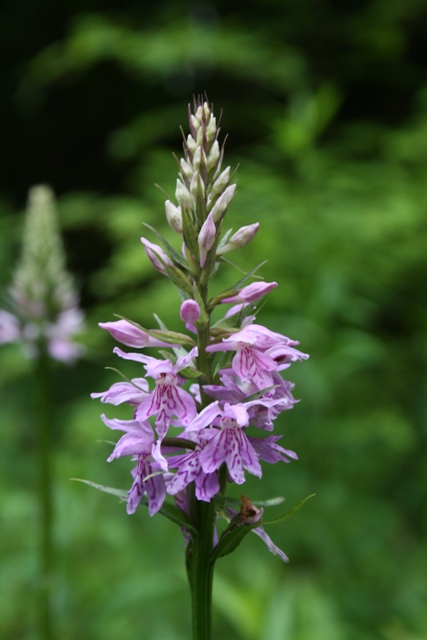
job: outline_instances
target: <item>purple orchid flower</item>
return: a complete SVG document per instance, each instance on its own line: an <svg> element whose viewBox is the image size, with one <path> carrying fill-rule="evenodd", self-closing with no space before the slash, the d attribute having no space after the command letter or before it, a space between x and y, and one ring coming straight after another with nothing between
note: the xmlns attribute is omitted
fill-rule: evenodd
<svg viewBox="0 0 427 640"><path fill-rule="evenodd" d="M193 419L197 412L195 402L191 394L179 386L180 382L178 372L187 367L197 355L197 346L187 354L178 358L175 364L168 360L162 360L136 353L126 353L118 348L113 349L115 353L124 359L133 360L144 364L148 376L153 378L156 383L155 389L144 398L137 408L135 418L141 421L145 421L151 416L155 416L155 426L159 436L162 440L170 425L177 426L187 426Z"/></svg>
<svg viewBox="0 0 427 640"><path fill-rule="evenodd" d="M137 457L137 466L132 472L134 481L128 494L127 513L133 514L140 503L143 495L147 494L149 514L153 515L161 508L166 496L166 486L164 474L167 470L167 462L160 452L160 448L155 444L153 429L148 421L109 419L104 414L100 417L110 429L126 431L124 435L120 438L108 459L109 462L116 458L131 455Z"/></svg>
<svg viewBox="0 0 427 640"><path fill-rule="evenodd" d="M254 475L261 477L262 473L257 454L242 428L249 424L249 417L247 409L240 403L233 405L226 403L223 410L219 405L218 400L201 411L186 429L185 433L195 431L199 431L209 425L219 426L219 429L215 429L200 454L199 459L202 470L206 473L214 473L224 461L227 465L230 477L238 484L242 484L245 480L243 468L245 468Z"/></svg>
<svg viewBox="0 0 427 640"><path fill-rule="evenodd" d="M224 339L219 343L208 346L206 350L210 352L227 351L237 351L232 362L232 368L235 374L247 382L253 382L259 390L273 385L273 378L272 373L284 367L276 362L272 356L276 356L276 351L280 346L280 350L277 354L283 359L285 351L290 349L297 343L282 335L271 331L261 325L251 324L240 331ZM292 359L299 359L306 358L309 356L292 348ZM272 350L272 355L267 350Z"/></svg>
<svg viewBox="0 0 427 640"><path fill-rule="evenodd" d="M170 466L177 469L175 474L168 484L167 489L168 494L175 495L184 490L191 482L195 481L195 493L198 500L209 502L220 490L220 485L216 472L206 473L201 466L200 455L203 450L211 438L215 435L214 429L199 431L198 438L198 442L194 451L169 459Z"/></svg>

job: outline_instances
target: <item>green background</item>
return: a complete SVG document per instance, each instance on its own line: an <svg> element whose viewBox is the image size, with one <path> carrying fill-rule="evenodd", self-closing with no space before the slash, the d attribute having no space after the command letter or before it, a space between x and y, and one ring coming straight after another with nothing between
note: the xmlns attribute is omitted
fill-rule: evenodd
<svg viewBox="0 0 427 640"><path fill-rule="evenodd" d="M152 327L154 311L172 328L181 329L178 297L168 280L153 270L140 244L144 221L171 236L164 221L164 197L155 182L173 197L177 169L171 153L181 154L180 124L186 130L187 103L205 90L221 119L223 136L228 133L224 166L238 166L238 192L226 217L231 228L260 221L260 231L250 246L229 257L246 270L267 259L261 272L266 281L277 280L258 321L299 341L312 358L289 369L300 403L279 417L277 431L301 459L288 465L265 466L263 481L250 477L242 489L253 501L284 494L288 509L310 493L317 493L295 516L267 532L291 559L287 566L269 554L259 539L250 535L233 555L218 561L214 597L214 636L242 640L424 640L427 636L426 458L427 104L427 7L424 0L304 1L196 2L47 2L11 2L0 14L2 169L0 177L0 283L3 306L19 249L27 190L34 184L48 183L55 189L69 265L76 277L86 315L86 357L73 368L53 366L57 572L54 601L61 638L93 640L184 640L189 637L190 617L181 534L173 524L158 516L151 520L143 507L130 518L116 499L69 480L73 476L128 489L130 460L106 463L112 437L99 418L101 406L88 395L107 388L117 377L104 366L117 366L112 339L96 326L117 313ZM35 639L37 564L36 442L31 367L16 344L0 350L0 488L1 510L0 636L12 640ZM233 268L222 269L218 289L239 279ZM133 375L138 369L126 362L126 373ZM110 417L121 411L106 407Z"/></svg>

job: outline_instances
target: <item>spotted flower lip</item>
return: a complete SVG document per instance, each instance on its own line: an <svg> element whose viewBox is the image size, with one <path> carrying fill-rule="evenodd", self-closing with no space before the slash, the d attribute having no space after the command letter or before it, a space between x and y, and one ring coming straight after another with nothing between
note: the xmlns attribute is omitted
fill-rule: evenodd
<svg viewBox="0 0 427 640"><path fill-rule="evenodd" d="M145 365L147 376L152 377L156 383L155 389L146 395L136 409L135 417L143 422L151 416L155 416L155 424L158 435L162 439L165 435L170 425L179 426L184 426L190 423L197 411L194 399L189 392L180 387L179 372L190 364L193 358L197 356L197 346L187 354L178 358L174 365L168 360L162 360L136 353L127 353L118 348L114 348L114 353L125 359L138 361Z"/></svg>
<svg viewBox="0 0 427 640"><path fill-rule="evenodd" d="M137 456L137 466L131 473L134 479L132 486L128 493L127 512L130 515L134 513L139 505L144 494L147 495L149 516L153 516L160 510L166 497L166 486L164 477L158 464L147 454Z"/></svg>
<svg viewBox="0 0 427 640"><path fill-rule="evenodd" d="M217 400L201 411L187 428L189 432L214 425L220 426L215 431L200 454L200 465L205 473L212 473L218 470L222 463L226 463L231 478L238 484L242 484L245 480L243 468L245 468L254 475L261 477L262 473L257 454L251 444L243 430L249 423L249 417L246 407L240 403L232 405L226 402L222 410Z"/></svg>
<svg viewBox="0 0 427 640"><path fill-rule="evenodd" d="M171 495L175 495L186 488L191 482L195 482L195 491L197 500L208 502L219 492L220 488L218 477L215 472L209 473L205 473L201 466L200 455L206 445L215 434L214 430L205 430L199 433L198 443L195 450L180 456L176 456L173 465L176 469L176 473L169 482L167 488L167 492Z"/></svg>
<svg viewBox="0 0 427 640"><path fill-rule="evenodd" d="M165 460L156 446L153 429L148 421L109 419L102 413L101 418L108 428L125 431L124 435L120 438L108 459L109 462L116 458L129 455L136 456L137 460L137 467L131 472L134 479L132 486L128 493L127 514L133 514L140 503L143 495L146 494L148 499L148 506L150 515L157 513L162 506L166 496L166 488L164 472L167 468Z"/></svg>

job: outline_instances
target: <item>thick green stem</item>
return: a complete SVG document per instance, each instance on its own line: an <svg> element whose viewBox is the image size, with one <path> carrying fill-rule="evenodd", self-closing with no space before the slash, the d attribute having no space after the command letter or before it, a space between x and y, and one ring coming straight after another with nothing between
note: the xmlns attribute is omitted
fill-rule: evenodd
<svg viewBox="0 0 427 640"><path fill-rule="evenodd" d="M213 565L209 559L212 549L215 514L212 503L207 503L195 500L194 516L198 519L198 536L192 547L191 567L189 576L192 601L192 618L193 640L211 640L212 614L211 610L213 579Z"/></svg>
<svg viewBox="0 0 427 640"><path fill-rule="evenodd" d="M39 614L40 640L53 640L53 634L51 604L53 560L52 555L52 521L53 517L52 496L51 443L51 409L50 405L48 359L47 355L42 352L36 360L35 371L35 381L38 433L39 471L39 497L40 519L40 565L39 588Z"/></svg>

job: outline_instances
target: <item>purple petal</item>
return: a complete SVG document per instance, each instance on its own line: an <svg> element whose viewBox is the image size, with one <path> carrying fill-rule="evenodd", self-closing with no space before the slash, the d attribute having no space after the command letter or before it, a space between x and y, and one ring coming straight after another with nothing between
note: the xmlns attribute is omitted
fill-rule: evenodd
<svg viewBox="0 0 427 640"><path fill-rule="evenodd" d="M151 517L161 508L166 496L166 488L163 474L157 474L158 469L158 465L147 460L145 456L139 456L137 467L133 470L134 482L128 494L127 511L128 514L133 514L136 510L140 503L143 495L147 493L149 513Z"/></svg>
<svg viewBox="0 0 427 640"><path fill-rule="evenodd" d="M155 359L145 355L137 353L129 353L122 351L120 348L116 347L113 349L113 353L124 359L136 361L141 363L146 364Z"/></svg>
<svg viewBox="0 0 427 640"><path fill-rule="evenodd" d="M253 529L252 532L253 533L262 539L271 553L280 557L284 562L288 562L289 560L285 553L274 544L271 539L261 526Z"/></svg>
<svg viewBox="0 0 427 640"><path fill-rule="evenodd" d="M233 372L245 381L252 382L260 389L264 389L272 385L272 378L270 372L277 371L278 365L270 357L249 345L236 352L232 362Z"/></svg>
<svg viewBox="0 0 427 640"><path fill-rule="evenodd" d="M132 404L138 404L144 400L148 392L148 382L143 378L136 379L133 379L132 382L122 382L114 383L107 391L103 392L92 393L91 398L100 398L102 403L109 403L117 406L118 405L124 402Z"/></svg>
<svg viewBox="0 0 427 640"><path fill-rule="evenodd" d="M198 414L191 422L186 428L186 431L197 431L212 424L213 420L222 413L222 411L219 406L219 402L215 401L209 405Z"/></svg>
<svg viewBox="0 0 427 640"><path fill-rule="evenodd" d="M261 459L269 463L274 464L280 461L286 462L286 463L290 462L289 458L298 460L297 454L291 450L285 449L276 443L283 436L269 436L265 438L260 438L248 437L255 450L259 455Z"/></svg>
<svg viewBox="0 0 427 640"><path fill-rule="evenodd" d="M18 340L21 336L20 328L18 319L12 314L6 311L0 309L0 343L7 343L12 342Z"/></svg>
<svg viewBox="0 0 427 640"><path fill-rule="evenodd" d="M149 454L152 449L152 438L143 439L139 433L126 433L118 441L113 451L107 459L108 462L121 457L129 455L134 455Z"/></svg>

